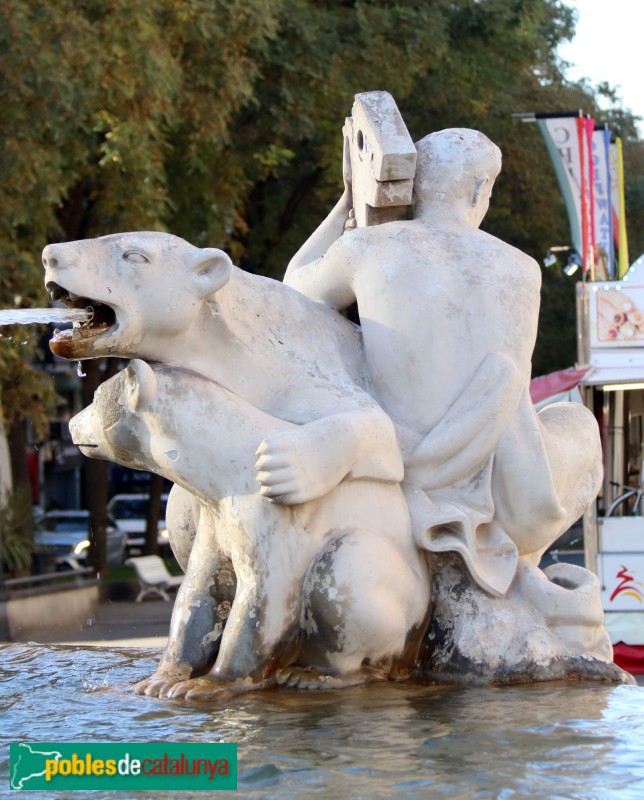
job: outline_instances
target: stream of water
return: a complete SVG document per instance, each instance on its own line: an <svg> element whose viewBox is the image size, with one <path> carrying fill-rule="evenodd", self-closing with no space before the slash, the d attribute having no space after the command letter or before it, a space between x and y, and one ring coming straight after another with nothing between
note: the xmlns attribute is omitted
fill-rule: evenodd
<svg viewBox="0 0 644 800"><path fill-rule="evenodd" d="M335 798L360 799L421 798L453 800L564 800L640 800L644 795L644 688L596 683L557 683L460 689L389 683L333 691L305 692L283 688L244 695L216 703L165 701L135 695L127 688L153 671L160 655L157 651L15 644L0 645L0 738L3 744L0 768L0 797L10 798L8 744L13 741L238 742L239 791L217 793L217 797L270 798ZM70 794L39 792L39 799L88 796L100 800L150 796L144 792L74 792ZM203 793L162 793L172 800L204 797Z"/></svg>
<svg viewBox="0 0 644 800"><path fill-rule="evenodd" d="M20 325L43 323L43 324L52 323L62 324L71 322L75 322L79 323L88 321L93 317L93 312L91 308L84 309L62 308L45 308L39 309L27 308L25 309L14 309L0 310L0 326L22 324Z"/></svg>

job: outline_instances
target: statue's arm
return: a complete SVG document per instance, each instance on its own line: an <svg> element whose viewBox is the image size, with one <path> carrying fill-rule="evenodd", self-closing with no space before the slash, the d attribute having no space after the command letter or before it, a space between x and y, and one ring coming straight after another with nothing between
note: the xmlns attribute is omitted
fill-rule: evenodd
<svg viewBox="0 0 644 800"><path fill-rule="evenodd" d="M322 302L340 311L351 305L356 299L354 287L354 273L358 266L359 255L356 247L360 234L357 230L347 233L339 239L332 243L328 250L319 258L290 271L285 275L284 283L304 295L317 302Z"/></svg>
<svg viewBox="0 0 644 800"><path fill-rule="evenodd" d="M482 466L493 453L503 433L513 421L521 398L526 390L526 380L512 360L501 352L490 354L483 360L469 383L441 420L427 435L406 460L406 480L428 490L442 488L469 475Z"/></svg>
<svg viewBox="0 0 644 800"><path fill-rule="evenodd" d="M257 452L257 478L262 495L279 504L293 505L316 499L323 496L345 479L367 478L385 482L398 482L402 480L404 468L394 426L389 417L378 406L337 413L268 437L262 442Z"/></svg>
<svg viewBox="0 0 644 800"><path fill-rule="evenodd" d="M289 263L284 278L285 283L292 285L293 274L321 258L336 240L342 236L346 222L352 207L351 193L346 190L328 216L302 246Z"/></svg>
<svg viewBox="0 0 644 800"><path fill-rule="evenodd" d="M343 154L343 169L344 191L338 202L327 217L306 241L292 259L287 268L283 282L301 291L292 281L295 273L317 261L326 253L333 243L341 237L353 206L353 200L350 157L347 140L345 138ZM304 277L300 274L300 280Z"/></svg>

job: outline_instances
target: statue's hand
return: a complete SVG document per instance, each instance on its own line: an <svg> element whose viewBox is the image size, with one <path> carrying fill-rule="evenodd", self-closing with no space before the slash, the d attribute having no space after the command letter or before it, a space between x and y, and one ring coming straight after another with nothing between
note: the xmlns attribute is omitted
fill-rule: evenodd
<svg viewBox="0 0 644 800"><path fill-rule="evenodd" d="M343 146L343 180L346 193L352 198L352 171L351 166L350 143L349 138L345 136Z"/></svg>
<svg viewBox="0 0 644 800"><path fill-rule="evenodd" d="M299 428L272 435L263 441L257 451L258 460L255 466L261 494L277 504L295 505L319 498L326 494L343 480L348 472L346 457L340 442L322 441L319 436L311 435L306 425Z"/></svg>

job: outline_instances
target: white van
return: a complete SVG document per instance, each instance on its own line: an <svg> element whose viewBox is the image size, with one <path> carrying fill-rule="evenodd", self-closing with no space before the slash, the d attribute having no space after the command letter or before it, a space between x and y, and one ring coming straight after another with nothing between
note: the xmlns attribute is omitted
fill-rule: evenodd
<svg viewBox="0 0 644 800"><path fill-rule="evenodd" d="M109 502L107 506L107 512L127 534L127 547L128 555L140 555L143 551L145 540L145 532L149 501L149 494L116 494ZM158 526L159 530L158 539L159 552L163 555L170 554L169 539L165 519L168 494L163 494L161 498L161 505Z"/></svg>

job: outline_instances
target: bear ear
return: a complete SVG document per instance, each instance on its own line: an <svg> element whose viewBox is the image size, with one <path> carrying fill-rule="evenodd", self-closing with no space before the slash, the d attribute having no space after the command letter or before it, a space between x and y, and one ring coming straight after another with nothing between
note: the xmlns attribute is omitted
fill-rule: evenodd
<svg viewBox="0 0 644 800"><path fill-rule="evenodd" d="M125 370L125 385L124 390L126 397L127 403L131 411L137 411L143 406L147 406L155 395L157 390L157 380L154 372L150 365L139 359L133 359Z"/></svg>
<svg viewBox="0 0 644 800"><path fill-rule="evenodd" d="M229 280L232 269L232 262L228 255L221 250L213 248L197 249L192 258L190 266L192 282L198 297L202 298L212 295L224 286Z"/></svg>

